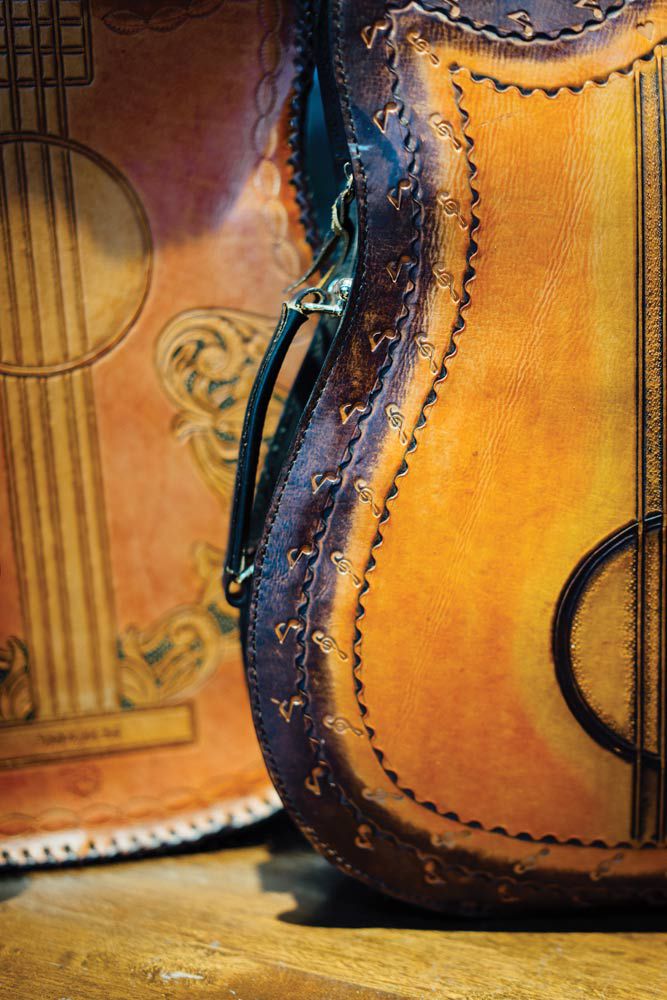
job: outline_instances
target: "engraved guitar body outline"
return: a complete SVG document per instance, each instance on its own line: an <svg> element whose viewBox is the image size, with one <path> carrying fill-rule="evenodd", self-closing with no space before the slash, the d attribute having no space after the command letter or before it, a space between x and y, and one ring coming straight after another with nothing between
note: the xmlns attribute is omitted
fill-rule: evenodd
<svg viewBox="0 0 667 1000"><path fill-rule="evenodd" d="M452 831L452 837L447 833L434 834L443 852L443 857L433 858L423 854L421 845L416 852L417 860L422 863L423 873L422 882L437 889L432 896L427 894L424 886L418 886L414 876L415 846L418 842L414 835L414 829L418 827L420 836L425 836L433 823L440 822L432 818L434 813L438 813L449 824L464 823L454 814L441 812L431 801L421 801L410 791L409 786L405 789L406 794L401 796L405 801L399 809L393 810L393 794L391 799L376 794L375 783L371 777L370 763L368 772L363 772L363 779L369 783L360 790L348 779L349 775L341 764L344 757L340 747L346 745L343 740L335 740L322 731L331 728L324 721L325 717L331 720L336 718L332 710L330 715L324 713L330 704L333 710L333 700L326 701L330 696L329 688L325 689L325 683L338 693L336 676L336 669L340 675L348 676L347 670L338 670L339 665L332 661L325 667L325 659L310 644L306 643L301 647L297 666L298 670L302 671L313 711L313 725L309 735L312 751L321 753L321 759L325 760L331 776L330 788L332 797L337 794L337 798L332 809L334 820L328 828L324 822L318 827L314 810L306 813L306 821L312 824L311 829L317 837L322 836L322 842L318 845L323 853L328 853L330 857L335 857L336 864L354 874L360 874L379 885L383 869L379 868L380 876L363 868L361 863L351 850L359 824L359 818L366 816L371 817L374 830L378 829L377 849L381 854L388 885L391 891L415 901L436 907L444 907L447 899L453 899L457 909L463 909L467 904L472 908L477 905L482 906L509 905L534 901L538 903L555 899L559 892L562 896L563 885L558 882L559 872L566 869L570 875L570 870L567 866L570 858L574 859L571 874L574 879L579 876L579 886L583 886L582 901L594 898L589 888L583 882L583 878L593 882L585 866L590 865L589 852L599 851L598 857L611 850L609 845L596 840L592 843L580 842L576 836L576 831L569 840L555 841L555 846L547 848L538 847L530 853L521 854L525 850L525 843L532 840L539 844L542 836L542 830L537 831L534 838L521 827L519 833L496 826L487 829L478 824L477 820L471 818L470 824L474 831L463 828L459 844L456 831ZM429 291L434 287L430 272L430 265L439 263L427 254L429 247L428 239L433 239L433 230L422 229L423 215L420 219L419 212L423 207L416 201L425 190L432 201L426 203L427 209L432 209L434 200L432 185L429 189L420 179L413 190L416 207L414 214L415 251L410 260L415 265L413 273L417 276L415 281L417 291L406 281L406 291L402 296L403 284L397 289L388 288L386 281L383 288L384 296L395 295L391 302L394 307L393 320L395 327L391 330L392 316L389 311L381 312L380 307L375 311L373 305L369 303L370 291L367 298L360 292L359 314L353 319L352 330L364 349L367 338L373 354L382 343L388 348L375 358L362 354L363 363L372 363L372 372L379 377L377 383L370 382L367 407L368 419L363 419L354 430L353 437L344 439L336 420L337 431L331 431L331 414L335 415L340 403L340 386L336 384L332 390L328 384L324 389L323 402L319 412L316 410L311 423L308 424L308 431L317 426L317 418L320 417L327 433L338 433L341 437L336 439L336 448L341 441L341 450L333 452L340 463L339 468L345 471L341 482L323 497L313 516L314 528L313 537L323 542L318 549L318 554L310 566L311 573L304 586L296 595L294 606L298 606L305 622L310 626L314 620L341 637L345 634L345 643L350 643L351 635L337 630L339 622L346 622L344 609L349 606L349 596L342 586L335 588L331 571L325 561L330 554L332 545L341 546L335 550L353 553L352 547L348 549L348 539L352 536L348 532L348 519L354 523L354 530L364 534L364 538L373 536L373 543L370 549L363 552L364 559L358 559L355 551L354 556L354 566L363 566L364 592L361 597L366 597L366 588L372 596L378 576L371 576L371 571L376 572L381 559L374 562L376 550L389 536L399 519L389 520L395 509L387 504L387 500L393 501L395 491L405 475L411 454L404 456L401 465L396 457L396 448L389 446L386 453L392 452L392 460L396 461L397 474L393 477L387 476L388 483L383 478L387 468L379 463L385 461L385 454L380 452L387 442L387 433L382 411L388 404L386 400L396 400L410 417L405 429L408 439L411 441L415 425L421 431L429 408L433 406L433 398L439 391L448 373L448 366L455 352L448 347L446 342L443 346L438 339L438 355L443 357L443 366L436 365L435 345L426 337L420 340L414 333L414 328L408 324L422 322L419 297L425 288ZM396 238L393 245L395 250L412 246L402 226L407 227L405 219L409 212L391 212L387 205L387 200L392 209L398 209L389 195L395 195L398 201L397 179L405 172L406 168L413 171L416 178L425 177L429 185L432 179L424 168L427 159L426 155L421 162L415 152L418 144L412 135L397 136L399 129L392 128L385 139L381 140L376 136L379 146L390 142L395 156L389 181L373 161L373 153L367 153L368 147L364 147L363 136L358 148L359 152L358 177L362 181L368 177L369 183L366 191L360 192L367 199L369 218L374 211L377 215L373 221L381 220L383 226L388 218L392 232L400 234L400 240ZM380 64L379 45L375 45L375 50L372 54L373 62L367 63L376 71L378 66L386 65L387 75L390 79L389 86L383 76L378 76L378 87L369 98L366 92L360 100L361 109L358 113L354 104L353 111L349 113L348 128L348 135L352 134L352 126L362 122L362 128L367 127L373 118L373 108L377 108L388 93L401 95L401 100L406 100L403 112L406 121L410 122L411 116L417 118L414 108L410 108L409 101L421 99L410 73L403 70L407 62L405 51L409 47L400 48L401 33L394 27L394 33L386 40L386 64ZM475 215L475 209L478 198L477 190L472 186L476 176L472 155L468 165L470 183L472 187L470 217L468 222L463 211L467 212L468 200L463 200L466 210L455 212L455 201L450 201L448 192L453 190L454 194L458 194L456 187L448 187L440 204L445 216L451 216L457 224L449 226L439 213L437 237L445 231L447 240L455 240L458 230L470 232L470 248L465 258L466 274L459 293L454 285L446 280L442 283L449 291L453 303L459 307L467 307L466 282L470 281L470 275L475 276L477 246L474 241L480 221ZM373 717L373 705L369 707L364 700L365 690L364 677L360 668L362 640L365 636L361 622L364 615L364 602L359 600L355 620L356 632L354 638L354 647L351 643L347 648L354 649L354 663L350 664L354 677L354 692L360 707L360 717L363 721L371 743L375 735L374 728L376 721ZM436 379L429 393L424 395L425 402L421 410L415 405L415 397L409 398L409 392L415 392L417 383L410 381L413 371L418 371L420 378L427 379L429 371ZM354 511L349 501L355 497L351 490L355 490L360 501L369 506L374 516L381 520L381 524L377 526L365 522ZM371 249L380 255L379 263L374 260L375 270L369 269L371 283L379 277L382 281L382 270L386 248L385 240L376 239L375 246L370 239ZM447 318L448 324L452 313L451 324L458 331L457 324L461 318L461 313L451 309L447 297L444 296L437 300L438 319L441 315ZM362 381L363 364L359 364L359 358L355 357L356 367L353 381L345 383L341 377L341 383L348 386L353 383L355 392L363 392L365 398L368 391L366 382ZM398 776L391 770L395 764L389 752L380 762L388 781L396 788L400 787ZM452 121L457 122L457 135L462 135L467 141L467 120L464 105L457 99L458 108L461 113L460 123L452 111ZM351 764L352 754L344 758L352 770L357 767L357 761L361 756L363 745L349 740L347 746L353 748L355 755L355 763ZM355 71L354 60L359 56L349 57L343 43L338 54L342 65L346 68L352 67L351 73ZM463 171L462 159L458 162L445 143L441 153L444 163L447 157L449 162L454 164L453 169ZM487 867L479 864L480 860L485 860L485 852L487 848L497 861L497 865ZM625 879L625 872L619 883L619 896L630 886L634 871L629 879ZM423 141L429 144L427 152L436 148L433 136L429 134L428 128L423 128L428 138ZM397 261L394 257L390 262L389 276L393 283L393 274L400 273L396 267ZM423 811L429 815L424 821L423 830L420 824L416 806L422 807ZM408 15L402 10L394 16L394 25L399 24L402 17L412 17L412 10ZM565 888L565 894L569 900L580 902L568 884ZM645 880L638 879L631 885L645 894ZM455 858L449 866L445 852L453 849L457 852ZM358 24L363 22L354 23L354 14L346 11L345 16L349 15L350 21L354 26L354 31L358 33ZM344 823L344 832L338 830L335 825L336 814L340 817L341 827ZM383 745L378 741L376 745L378 759L382 757ZM350 369L341 364L341 374L350 378ZM525 36L528 26L517 23L516 27ZM393 861L401 870L400 875L395 875L391 867ZM543 835L550 843L555 839L550 830ZM513 41L514 50L519 54L523 51L523 47ZM379 174L382 179L374 192L373 183ZM344 35L346 21L341 28L341 34L346 44L349 39ZM417 57L413 52L410 57L413 61L409 65L414 66ZM421 366L420 357L428 362L428 368ZM370 315L374 318L364 325L364 317ZM445 25L445 31L452 35L451 25ZM317 671L322 671L321 677L326 677L326 682L321 682ZM442 885L448 887L438 894L437 887ZM551 862L547 865L539 863L549 857ZM363 800L372 803L365 811ZM431 73L428 64L424 66L424 73ZM356 717L350 713L349 718L356 724ZM516 90L522 97L526 96L517 86ZM535 868L539 869L533 877L529 875ZM391 337L385 337L385 330L390 330ZM359 447L353 453L353 447L360 441ZM514 40L519 38L517 30L513 35ZM465 141L461 141L462 150L466 149ZM366 69L366 76L362 77L366 81L370 75ZM599 893L595 898L603 899L603 894ZM454 266L450 265L452 271L459 274ZM332 595L335 602L334 610L332 610ZM352 79L355 84L359 81L353 75ZM502 87L498 87L498 94L503 93ZM516 875L528 876L517 880ZM496 45L498 40L492 39L491 44ZM410 827L410 820L414 820L414 827ZM469 74L474 83L479 82ZM479 868L484 868L481 878ZM443 109L450 106L443 102ZM365 447L368 454L361 454ZM400 377L396 372L400 365ZM577 865L583 866L579 870L575 870ZM374 331L371 323L378 326ZM509 83L506 89L510 89L513 85ZM331 389L330 394L326 398L326 392ZM393 361L395 370L390 370ZM465 97L465 90L461 86L461 90ZM384 531L385 522L389 530ZM362 772L360 766L358 772L361 777ZM424 8L423 4L413 5ZM363 561L368 553L368 561ZM470 897L475 897L475 902L471 901ZM315 709L324 709L324 711L315 711ZM371 20L368 15L364 20ZM415 339L415 346L410 342ZM311 508L307 509L310 517ZM494 845L493 838L498 838ZM327 809L331 806L328 800ZM449 263L449 255L445 258ZM403 339L403 343L395 343ZM407 21L408 25L415 22ZM298 800L297 808L301 807ZM453 347L459 346L454 342ZM513 869L514 863L518 868ZM480 261L484 257L480 254ZM409 874L402 875L409 870ZM410 373L406 378L405 373ZM420 435L417 440L422 440ZM376 473L378 466L380 471ZM397 796L402 793L396 792Z"/></svg>

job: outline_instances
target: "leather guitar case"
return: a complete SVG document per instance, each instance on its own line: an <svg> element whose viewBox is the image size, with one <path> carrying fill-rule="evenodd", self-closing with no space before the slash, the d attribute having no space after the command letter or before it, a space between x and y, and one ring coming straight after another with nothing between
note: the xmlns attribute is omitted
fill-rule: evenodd
<svg viewBox="0 0 667 1000"><path fill-rule="evenodd" d="M319 63L325 102L353 169L358 248L353 286L331 348L283 462L255 553L246 654L254 717L266 760L281 798L315 847L341 869L382 890L424 906L473 914L515 907L568 907L667 902L667 563L665 410L666 224L667 3L662 0L521 0L426 0L397 4L368 0L333 0L324 7Z"/></svg>
<svg viewBox="0 0 667 1000"><path fill-rule="evenodd" d="M220 579L237 447L247 393L275 322L275 303L310 257L300 217L309 215L288 140L303 114L303 91L291 86L309 62L295 35L295 7L283 0L139 0L131 3L72 0L4 2L0 8L0 395L3 450L0 478L0 856L9 865L116 854L185 840L264 817L278 806L253 733L239 647L237 615L224 602ZM281 409L275 402L267 430Z"/></svg>

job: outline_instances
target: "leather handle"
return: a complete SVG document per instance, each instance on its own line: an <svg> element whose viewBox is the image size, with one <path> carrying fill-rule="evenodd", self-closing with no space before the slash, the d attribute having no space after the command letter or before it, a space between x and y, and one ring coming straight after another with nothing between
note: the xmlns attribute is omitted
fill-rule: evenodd
<svg viewBox="0 0 667 1000"><path fill-rule="evenodd" d="M232 506L227 554L223 578L223 586L227 600L233 607L238 607L243 603L245 582L252 574L253 566L246 565L247 549L259 458L266 416L277 378L288 350L297 332L310 316L296 302L283 304L280 318L259 368L248 400L241 437Z"/></svg>
<svg viewBox="0 0 667 1000"><path fill-rule="evenodd" d="M239 608L244 600L244 584L251 576L255 566L247 564L247 553L259 458L266 415L280 369L296 333L312 314L320 313L341 316L351 284L350 278L340 277L332 280L332 274L342 266L347 258L352 238L349 205L354 196L352 167L347 163L345 168L346 182L332 206L330 230L317 255L306 272L289 290L304 284L316 271L324 274L318 285L301 289L290 302L283 304L279 321L259 368L248 400L241 437L233 498L227 554L223 576L223 587L228 603Z"/></svg>

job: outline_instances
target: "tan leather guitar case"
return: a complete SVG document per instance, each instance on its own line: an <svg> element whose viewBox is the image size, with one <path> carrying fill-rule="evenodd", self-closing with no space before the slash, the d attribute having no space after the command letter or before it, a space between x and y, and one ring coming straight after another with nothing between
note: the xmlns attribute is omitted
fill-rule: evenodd
<svg viewBox="0 0 667 1000"><path fill-rule="evenodd" d="M500 908L667 902L667 564L665 411L667 4L662 0L436 0L386 5L378 0L334 0L326 5L321 64L326 103L339 109L354 175L359 246L354 283L340 328L283 466L256 553L247 650L254 714L265 756L283 800L315 847L343 870L395 895L426 906L475 913Z"/></svg>
<svg viewBox="0 0 667 1000"><path fill-rule="evenodd" d="M278 804L257 748L244 687L236 614L225 605L220 583L229 499L245 399L271 330L283 287L303 269L307 256L288 156L295 47L293 5L280 0L148 0L134 1L4 0L0 15L0 390L2 437L0 476L0 853L7 864L99 856L186 840L268 815Z"/></svg>

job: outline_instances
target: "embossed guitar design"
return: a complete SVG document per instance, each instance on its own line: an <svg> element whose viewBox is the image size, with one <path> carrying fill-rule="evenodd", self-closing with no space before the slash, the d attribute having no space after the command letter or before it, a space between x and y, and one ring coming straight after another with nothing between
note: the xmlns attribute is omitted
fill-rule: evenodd
<svg viewBox="0 0 667 1000"><path fill-rule="evenodd" d="M268 815L277 805L254 740L240 664L237 618L225 605L220 581L224 533L245 401L273 324L271 310L280 290L302 270L307 254L293 188L288 184L286 106L295 69L294 11L280 0L244 4L244 44L232 38L238 15L227 2L147 0L129 4L80 0L1 0L0 9L0 397L0 855L11 864L113 854L175 842ZM229 80L242 77L233 106L220 101Z"/></svg>
<svg viewBox="0 0 667 1000"><path fill-rule="evenodd" d="M667 480L667 450L665 446L665 234L665 85L661 47L653 57L634 71L636 123L636 286L635 399L635 516L589 551L568 579L559 603L554 630L554 656L561 689L575 717L598 744L629 763L632 770L630 831L633 839L664 844L667 836L667 533L665 525L665 495Z"/></svg>
<svg viewBox="0 0 667 1000"><path fill-rule="evenodd" d="M476 914L502 908L667 902L667 469L665 431L667 280L667 4L662 0L525 2L502 0L415 0L406 3L332 0L323 5L319 65L338 163L352 165L357 233L353 284L331 348L283 461L260 537L250 537L245 555L248 620L246 656L256 726L276 788L314 846L345 871L385 891L429 907Z"/></svg>

